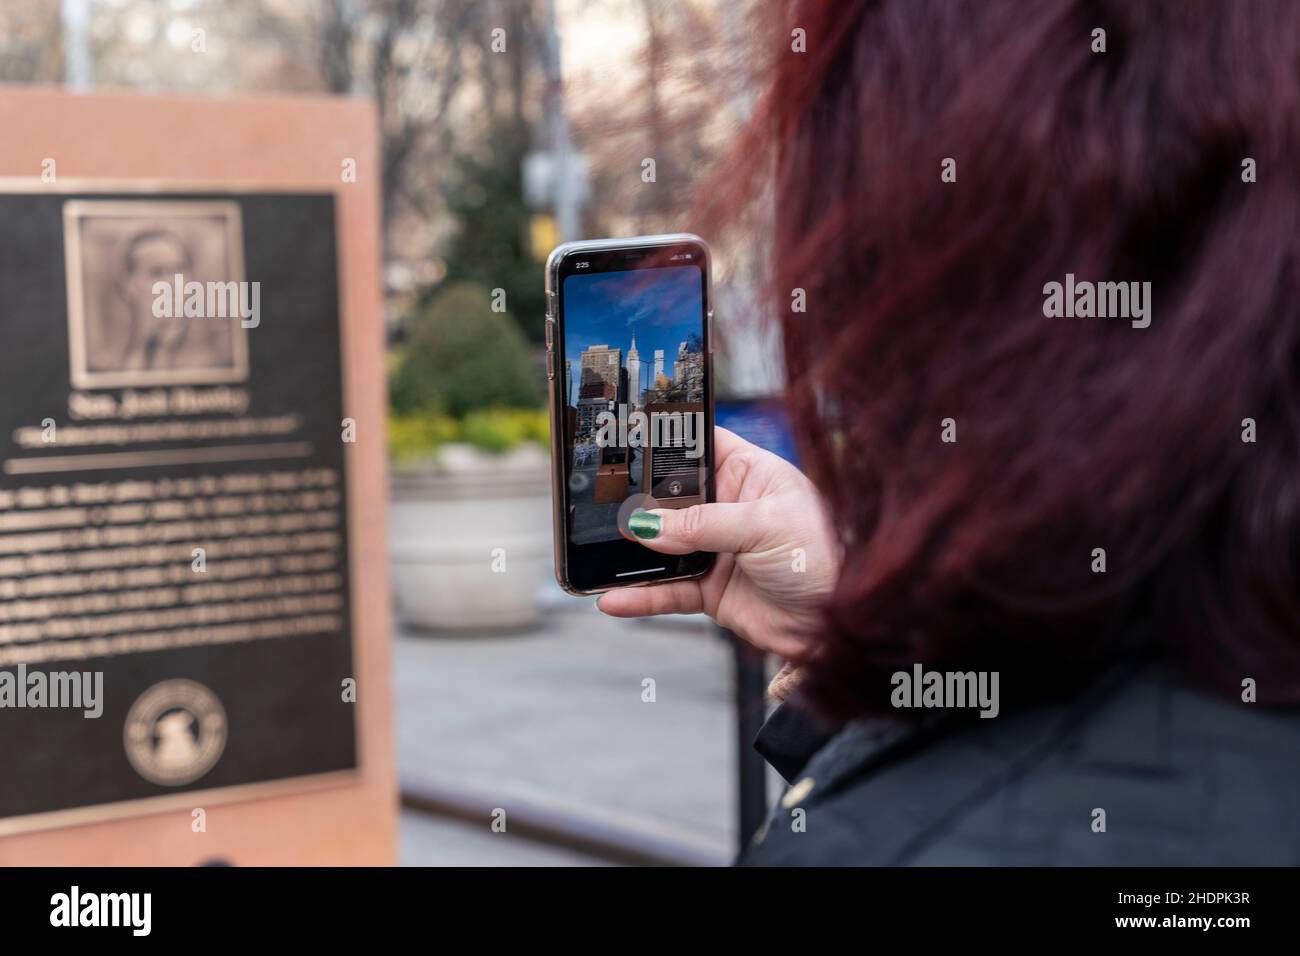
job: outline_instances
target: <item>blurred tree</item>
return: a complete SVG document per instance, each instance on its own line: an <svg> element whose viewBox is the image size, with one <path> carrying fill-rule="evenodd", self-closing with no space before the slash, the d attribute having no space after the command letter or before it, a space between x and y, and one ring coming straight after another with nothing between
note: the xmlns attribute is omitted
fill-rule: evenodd
<svg viewBox="0 0 1300 956"><path fill-rule="evenodd" d="M544 331L544 268L531 254L528 241L528 228L531 214L523 199L521 166L531 140L526 126L503 120L489 138L493 147L485 153L461 156L448 180L444 198L448 210L459 224L445 255L448 281L469 280L490 288L503 288L509 308L531 340L541 341Z"/></svg>
<svg viewBox="0 0 1300 956"><path fill-rule="evenodd" d="M472 0L327 0L305 5L285 5L274 0L246 0L252 5L254 32L271 39L292 58L316 74L324 91L343 94L371 94L377 105L381 136L381 178L384 223L391 224L400 205L407 204L430 216L426 178L412 171L416 159L428 150L444 156L449 148L453 126L448 115L464 74L466 56L473 42L470 32L479 14Z"/></svg>
<svg viewBox="0 0 1300 956"><path fill-rule="evenodd" d="M609 0L603 5L620 13L627 32L641 38L640 56L624 56L630 68L600 79L571 71L568 78L575 140L593 163L595 231L606 234L673 232L689 226L698 174L715 166L748 110L750 47L738 22L752 15L760 0L678 0L670 5L654 0ZM654 159L656 179L649 183L642 176L644 159Z"/></svg>
<svg viewBox="0 0 1300 956"><path fill-rule="evenodd" d="M7 4L0 8L0 82L11 83L57 82L62 74L62 51L59 43L60 29L60 0L31 0L22 4Z"/></svg>
<svg viewBox="0 0 1300 956"><path fill-rule="evenodd" d="M371 94L377 103L381 132L383 208L390 293L417 293L415 302L425 304L441 279L470 279L506 291L509 306L535 340L542 336L542 272L527 256L528 211L523 203L520 164L530 142L530 126L538 120L541 44L534 0L325 0L305 12L268 0L245 0L257 6L257 23L303 62L312 65L330 92ZM437 250L450 244L450 252L439 261Z"/></svg>
<svg viewBox="0 0 1300 956"><path fill-rule="evenodd" d="M541 403L541 386L526 340L507 312L493 311L490 291L473 283L457 282L443 286L416 314L411 323L407 341L397 360L390 386L391 409L400 416L423 412L437 412L460 418L472 412L495 407L530 408Z"/></svg>

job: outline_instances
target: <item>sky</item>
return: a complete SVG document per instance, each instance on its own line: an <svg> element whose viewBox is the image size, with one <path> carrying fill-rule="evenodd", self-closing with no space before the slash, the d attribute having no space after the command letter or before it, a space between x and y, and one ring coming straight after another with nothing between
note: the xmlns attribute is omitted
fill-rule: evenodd
<svg viewBox="0 0 1300 956"><path fill-rule="evenodd" d="M623 350L622 361L625 366L633 332L643 368L652 367L654 349L664 350L664 372L671 378L679 344L694 334L701 334L703 324L700 273L694 265L568 276L565 280L563 298L566 360L572 363L569 403L575 405L580 381L581 353L595 343Z"/></svg>

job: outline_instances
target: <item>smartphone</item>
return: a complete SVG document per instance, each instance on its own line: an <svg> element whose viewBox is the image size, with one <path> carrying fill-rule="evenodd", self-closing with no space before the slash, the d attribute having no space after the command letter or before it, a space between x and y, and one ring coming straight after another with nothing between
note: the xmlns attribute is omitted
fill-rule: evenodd
<svg viewBox="0 0 1300 956"><path fill-rule="evenodd" d="M709 247L690 233L564 243L549 255L546 271L546 337L552 444L555 567L558 582L569 594L588 595L618 587L650 584L702 576L712 567L715 555L703 551L680 556L659 554L627 536L627 519L638 510L681 508L714 500L713 401Z"/></svg>

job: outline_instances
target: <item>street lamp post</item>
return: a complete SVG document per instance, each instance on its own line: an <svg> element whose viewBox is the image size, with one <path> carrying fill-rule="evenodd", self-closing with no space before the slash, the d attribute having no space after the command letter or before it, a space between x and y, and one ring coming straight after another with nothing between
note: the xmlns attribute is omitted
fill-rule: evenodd
<svg viewBox="0 0 1300 956"><path fill-rule="evenodd" d="M90 38L90 10L91 0L62 0L60 14L63 52L64 56L64 82L69 89L83 91L94 88L94 66Z"/></svg>

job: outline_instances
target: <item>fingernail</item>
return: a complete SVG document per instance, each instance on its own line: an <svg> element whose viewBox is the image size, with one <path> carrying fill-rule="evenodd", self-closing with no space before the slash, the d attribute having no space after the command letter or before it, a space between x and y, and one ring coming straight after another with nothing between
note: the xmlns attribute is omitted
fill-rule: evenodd
<svg viewBox="0 0 1300 956"><path fill-rule="evenodd" d="M660 533L662 521L660 516L647 512L638 512L631 515L628 520L629 529L636 537L644 539L653 539Z"/></svg>

